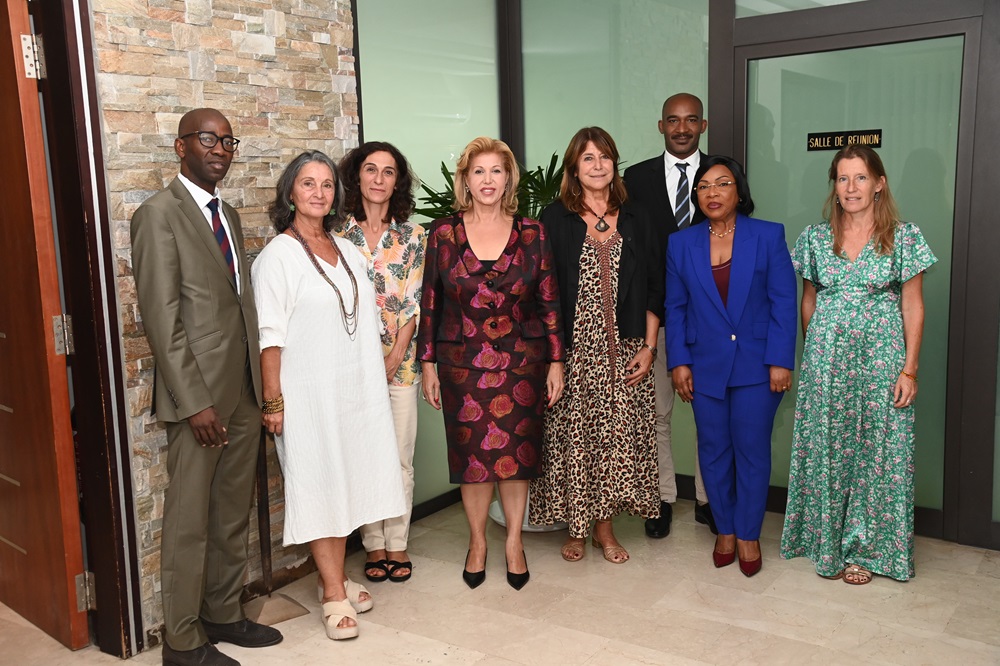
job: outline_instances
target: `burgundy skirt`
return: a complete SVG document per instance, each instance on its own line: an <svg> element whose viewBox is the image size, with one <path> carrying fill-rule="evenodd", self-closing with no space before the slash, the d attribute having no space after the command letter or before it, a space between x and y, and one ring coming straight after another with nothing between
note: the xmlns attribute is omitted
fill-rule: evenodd
<svg viewBox="0 0 1000 666"><path fill-rule="evenodd" d="M438 368L447 442L450 481L457 484L532 479L539 477L545 403L546 364L540 362L517 368L499 371L485 371L451 366L439 363Z"/></svg>

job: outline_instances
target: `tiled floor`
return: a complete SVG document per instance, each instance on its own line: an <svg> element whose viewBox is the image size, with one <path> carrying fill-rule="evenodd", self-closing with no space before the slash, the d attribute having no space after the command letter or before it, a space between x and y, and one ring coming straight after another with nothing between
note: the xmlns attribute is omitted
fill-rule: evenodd
<svg viewBox="0 0 1000 666"><path fill-rule="evenodd" d="M315 596L315 575L281 590L306 606L312 613L278 625L286 637L283 644L255 651L224 644L221 649L246 665L370 664L616 664L852 664L945 664L949 666L1000 663L1000 553L921 538L916 541L917 577L905 584L878 577L864 588L818 578L807 560L782 561L776 557L782 516L768 513L763 534L764 569L749 580L734 565L717 571L711 564L712 534L693 522L693 504L681 501L676 507L672 535L658 542L645 538L639 518L617 519L616 532L633 557L625 566L606 563L592 547L580 563L564 563L557 551L566 533L524 535L532 579L522 591L515 592L505 583L501 528L491 524L487 582L473 591L459 577L468 539L460 504L420 521L412 528L410 553L415 564L414 577L408 583L370 585L377 606L361 617L361 638L336 644L325 637ZM72 654L0 605L0 662L25 666L66 664L74 666L113 665L117 660L92 648ZM349 558L349 576L362 581L362 553ZM131 659L134 664L160 664L159 648Z"/></svg>

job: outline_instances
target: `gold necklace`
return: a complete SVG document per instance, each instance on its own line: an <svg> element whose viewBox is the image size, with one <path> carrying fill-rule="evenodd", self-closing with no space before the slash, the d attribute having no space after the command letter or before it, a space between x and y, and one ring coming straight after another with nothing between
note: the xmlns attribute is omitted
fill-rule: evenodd
<svg viewBox="0 0 1000 666"><path fill-rule="evenodd" d="M734 220L733 226L726 231L722 233L717 233L713 230L710 221L708 224L710 234L720 239L724 238L733 233L735 229L736 224Z"/></svg>
<svg viewBox="0 0 1000 666"><path fill-rule="evenodd" d="M328 233L325 234L338 257L339 263L343 265L346 270L351 282L353 290L353 310L349 313L346 309L342 295L339 289L322 268L305 239L296 228L294 222L288 227L300 243L317 271L323 278L335 291L338 299L345 329L349 336L353 340L357 331L359 306L359 292L356 279L349 265L334 240L332 235Z"/></svg>

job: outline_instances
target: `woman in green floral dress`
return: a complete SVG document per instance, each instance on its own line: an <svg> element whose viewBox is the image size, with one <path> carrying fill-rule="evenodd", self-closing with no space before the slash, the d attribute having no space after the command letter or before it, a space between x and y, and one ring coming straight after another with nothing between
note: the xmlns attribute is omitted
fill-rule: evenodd
<svg viewBox="0 0 1000 666"><path fill-rule="evenodd" d="M809 557L819 575L856 585L870 582L874 573L905 581L913 576L913 504L914 402L917 392L917 371L924 316L922 289L923 272L937 261L916 225L901 222L879 156L869 147L849 146L835 155L829 174L833 187L823 212L830 222L806 227L796 244L792 262L803 279L802 320L805 341L797 400L787 508L781 546L782 558Z"/></svg>

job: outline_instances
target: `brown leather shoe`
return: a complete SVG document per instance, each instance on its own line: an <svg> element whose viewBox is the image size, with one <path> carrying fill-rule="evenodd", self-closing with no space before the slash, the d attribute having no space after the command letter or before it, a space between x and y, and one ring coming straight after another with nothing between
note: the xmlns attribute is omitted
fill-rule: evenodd
<svg viewBox="0 0 1000 666"><path fill-rule="evenodd" d="M243 647L254 648L271 646L280 643L283 639L282 635L277 629L245 619L233 623L219 624L213 623L203 619L201 621L210 642L214 644L223 641Z"/></svg>
<svg viewBox="0 0 1000 666"><path fill-rule="evenodd" d="M241 666L238 661L222 653L212 643L207 643L195 649L186 651L174 650L164 642L162 653L163 666Z"/></svg>

